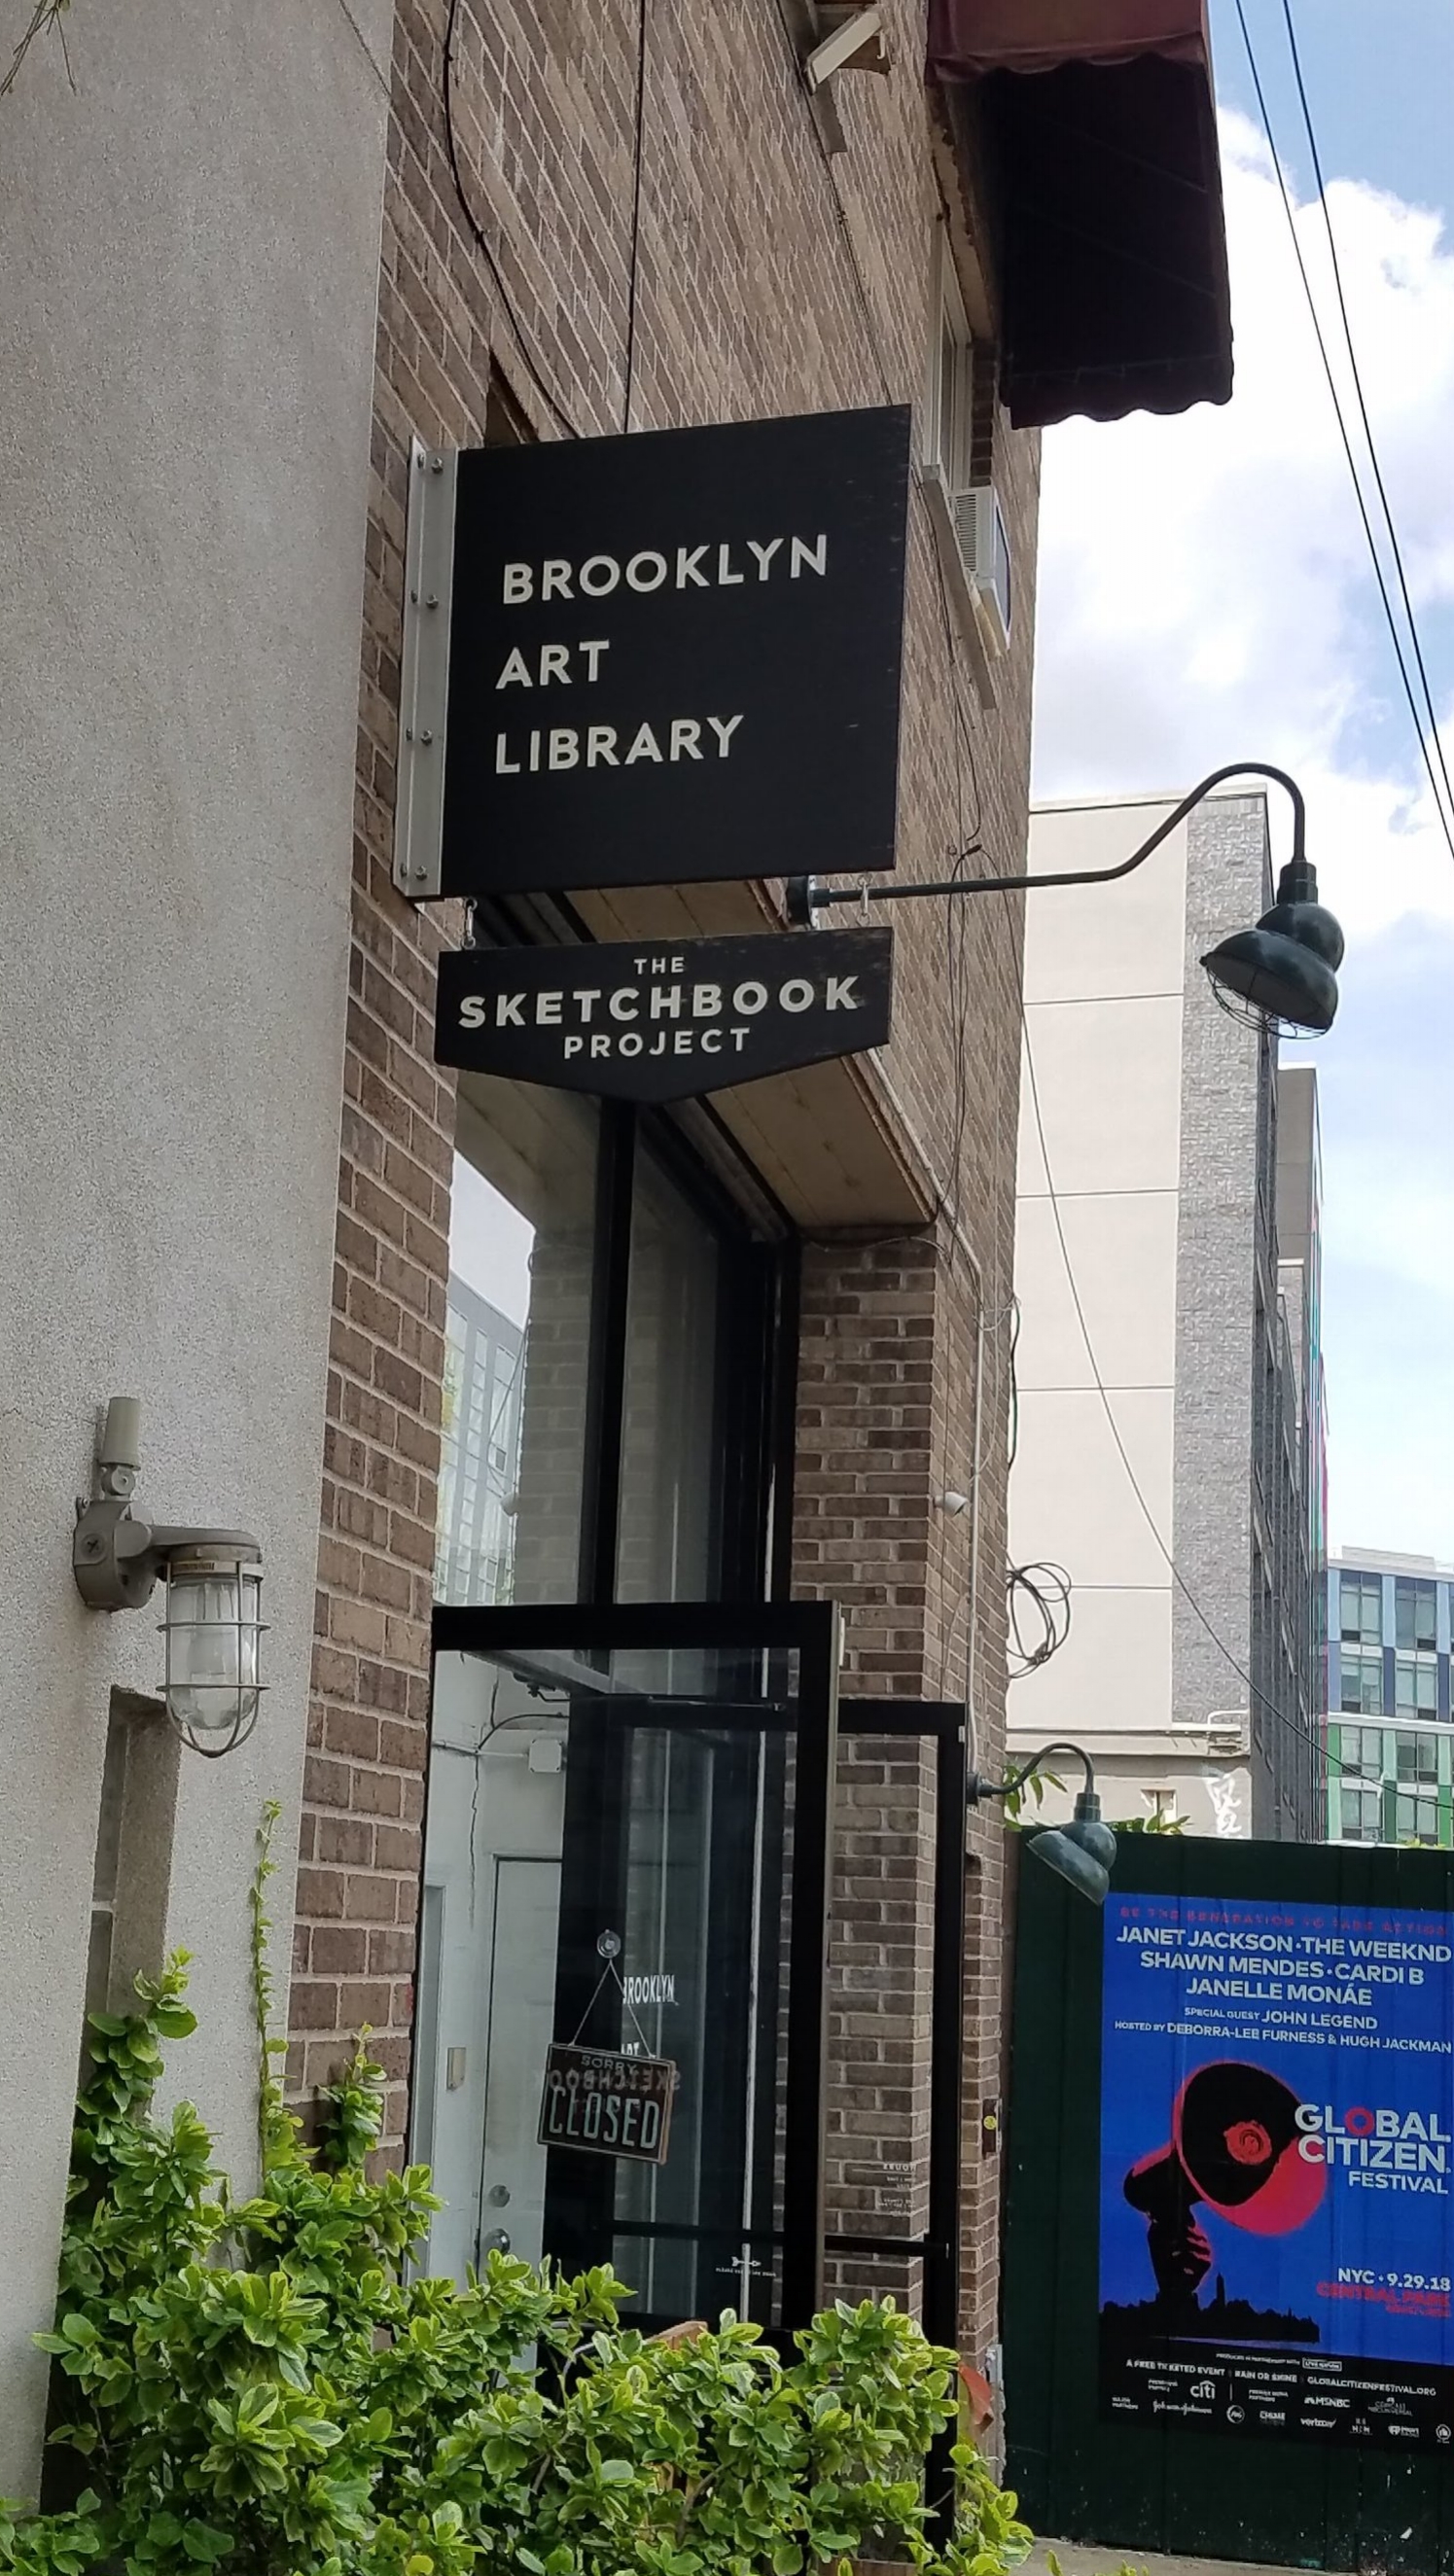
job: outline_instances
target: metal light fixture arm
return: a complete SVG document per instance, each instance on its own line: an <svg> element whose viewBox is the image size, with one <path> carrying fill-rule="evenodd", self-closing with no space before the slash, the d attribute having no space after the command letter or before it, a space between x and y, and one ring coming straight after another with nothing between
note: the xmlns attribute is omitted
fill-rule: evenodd
<svg viewBox="0 0 1454 2576"><path fill-rule="evenodd" d="M995 1783L976 1773L970 1775L966 1785L968 1803L977 1804L987 1797L1005 1798L1015 1794L1052 1753L1068 1753L1083 1764L1086 1776L1083 1795L1094 1796L1095 1778L1091 1759L1083 1748L1068 1742L1051 1742L1040 1748L1021 1768L1002 1783Z"/></svg>
<svg viewBox="0 0 1454 2576"><path fill-rule="evenodd" d="M812 878L790 878L786 890L787 917L796 926L810 926L816 914L829 906L897 901L922 898L1017 893L1055 887L1109 883L1129 875L1150 857L1197 805L1221 783L1238 776L1263 777L1283 786L1293 806L1293 867L1306 866L1306 811L1303 793L1291 775L1271 764L1234 761L1213 771L1193 788L1123 862L1099 870L963 878L927 883L829 887Z"/></svg>

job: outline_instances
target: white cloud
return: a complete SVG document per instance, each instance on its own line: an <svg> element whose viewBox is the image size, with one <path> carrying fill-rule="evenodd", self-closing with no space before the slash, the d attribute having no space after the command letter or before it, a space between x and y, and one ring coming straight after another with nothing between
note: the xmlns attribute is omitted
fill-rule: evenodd
<svg viewBox="0 0 1454 2576"><path fill-rule="evenodd" d="M1042 795L1174 787L1239 754L1289 767L1304 783L1324 887L1355 939L1411 911L1454 912L1454 865L1440 839L1373 586L1368 557L1267 150L1242 118L1222 119L1237 370L1233 403L1165 420L1143 414L1111 427L1079 422L1049 433L1045 442L1036 708L1036 785ZM1454 600L1454 265L1436 217L1353 181L1335 180L1328 191L1362 376L1415 599L1426 616ZM1322 217L1316 204L1298 208L1298 232L1322 313L1334 314Z"/></svg>
<svg viewBox="0 0 1454 2576"><path fill-rule="evenodd" d="M1222 129L1237 366L1231 405L1107 426L1073 423L1046 435L1036 682L1036 791L1043 796L1178 789L1237 756L1271 760L1298 776L1309 798L1309 848L1349 939L1340 1022L1318 1050L1325 1163L1325 1290L1333 1528L1365 1542L1454 1554L1454 1499L1446 1432L1454 1378L1454 1059L1446 1033L1454 968L1454 864L1439 831L1386 633L1271 162L1254 128L1228 115ZM1328 189L1362 378L1442 714L1454 704L1448 642L1454 582L1454 264L1437 216L1345 177ZM1299 206L1297 227L1352 425L1320 208ZM1274 850L1287 848L1286 804L1271 791Z"/></svg>

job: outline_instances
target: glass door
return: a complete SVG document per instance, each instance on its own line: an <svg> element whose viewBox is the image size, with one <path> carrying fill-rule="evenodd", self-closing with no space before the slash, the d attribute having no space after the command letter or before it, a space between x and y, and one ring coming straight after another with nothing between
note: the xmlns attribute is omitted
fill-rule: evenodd
<svg viewBox="0 0 1454 2576"><path fill-rule="evenodd" d="M648 2330L730 2307L781 2334L806 2321L822 2292L824 1982L839 1615L830 1604L438 1610L420 1989L428 1998L415 2073L415 2139L432 2141L437 2187L446 2201L430 2247L431 2267L460 2275L492 2245L574 2270L609 2260L636 2293L630 2320Z"/></svg>

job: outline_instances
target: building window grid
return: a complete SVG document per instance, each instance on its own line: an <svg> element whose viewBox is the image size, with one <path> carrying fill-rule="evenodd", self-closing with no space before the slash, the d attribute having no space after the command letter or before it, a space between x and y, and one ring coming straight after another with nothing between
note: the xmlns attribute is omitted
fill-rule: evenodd
<svg viewBox="0 0 1454 2576"><path fill-rule="evenodd" d="M1454 1743L1449 1732L1389 1726L1339 1726L1330 1729L1333 1758L1331 1817L1334 1839L1359 1843L1450 1848L1454 1843Z"/></svg>
<svg viewBox="0 0 1454 2576"><path fill-rule="evenodd" d="M1383 1643L1382 1580L1376 1576L1343 1574L1340 1581L1340 1637L1346 1643L1378 1646Z"/></svg>
<svg viewBox="0 0 1454 2576"><path fill-rule="evenodd" d="M1383 1661L1381 1650L1370 1653L1344 1648L1340 1658L1340 1709L1342 1713L1356 1715L1380 1715L1384 1714Z"/></svg>
<svg viewBox="0 0 1454 2576"><path fill-rule="evenodd" d="M1395 1583L1395 1646L1402 1650L1427 1650L1432 1653L1437 1647L1437 1585L1432 1579L1399 1577Z"/></svg>

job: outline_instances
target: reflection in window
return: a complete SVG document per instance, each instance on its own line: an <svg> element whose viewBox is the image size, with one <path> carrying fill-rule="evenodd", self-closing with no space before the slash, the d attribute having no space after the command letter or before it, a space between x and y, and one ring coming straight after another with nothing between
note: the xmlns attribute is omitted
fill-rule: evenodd
<svg viewBox="0 0 1454 2576"><path fill-rule="evenodd" d="M1340 1708L1346 1714L1381 1714L1383 1710L1383 1664L1381 1652L1361 1653L1344 1648L1340 1658Z"/></svg>
<svg viewBox="0 0 1454 2576"><path fill-rule="evenodd" d="M713 1435L717 1372L719 1246L716 1234L697 1216L654 1158L643 1150L638 1159L631 1236L616 1597L623 1601L709 1598L713 1590L718 1465Z"/></svg>
<svg viewBox="0 0 1454 2576"><path fill-rule="evenodd" d="M1438 1739L1432 1734L1400 1734L1395 1739L1396 1775L1400 1785L1411 1784L1435 1786L1438 1780Z"/></svg>
<svg viewBox="0 0 1454 2576"><path fill-rule="evenodd" d="M1380 1839L1382 1798L1379 1790L1348 1787L1341 1790L1341 1833L1344 1840L1375 1843Z"/></svg>
<svg viewBox="0 0 1454 2576"><path fill-rule="evenodd" d="M1437 1642L1436 1587L1434 1582L1410 1578L1397 1578L1395 1585L1395 1642L1398 1648L1435 1650Z"/></svg>
<svg viewBox="0 0 1454 2576"><path fill-rule="evenodd" d="M1413 1842L1425 1845L1437 1845L1439 1841L1438 1804L1436 1797L1398 1794L1395 1800L1395 1837L1401 1843Z"/></svg>
<svg viewBox="0 0 1454 2576"><path fill-rule="evenodd" d="M1378 1782L1383 1777L1383 1737L1381 1729L1366 1727L1343 1727L1339 1732L1338 1757L1342 1770Z"/></svg>
<svg viewBox="0 0 1454 2576"><path fill-rule="evenodd" d="M1377 1644L1382 1643L1382 1583L1379 1577L1344 1574L1340 1580L1340 1635L1345 1642Z"/></svg>
<svg viewBox="0 0 1454 2576"><path fill-rule="evenodd" d="M1403 1717L1419 1714L1437 1715L1438 1683L1437 1658L1400 1654L1395 1656L1395 1713Z"/></svg>
<svg viewBox="0 0 1454 2576"><path fill-rule="evenodd" d="M568 1097L480 1081L461 1097L451 1205L450 1264L436 1561L436 1595L444 1602L493 1604L577 1597L594 1251L596 1120L594 1111Z"/></svg>

